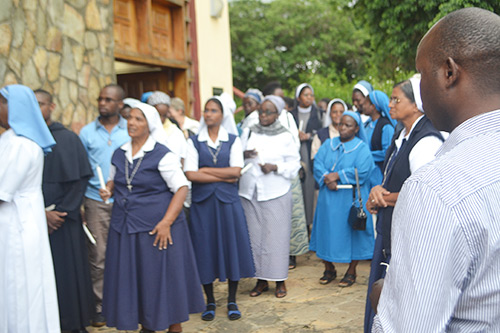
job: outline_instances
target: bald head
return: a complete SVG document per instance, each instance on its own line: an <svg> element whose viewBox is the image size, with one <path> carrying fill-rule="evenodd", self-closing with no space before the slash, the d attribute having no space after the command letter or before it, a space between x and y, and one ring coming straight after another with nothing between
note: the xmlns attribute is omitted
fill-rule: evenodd
<svg viewBox="0 0 500 333"><path fill-rule="evenodd" d="M422 39L418 47L416 61L417 69L421 74L421 94L423 105L427 115L439 130L451 131L464 121L479 114L500 108L500 16L486 10L475 8L465 8L451 13L444 17L433 26Z"/></svg>
<svg viewBox="0 0 500 333"><path fill-rule="evenodd" d="M434 40L430 55L434 69L444 63L448 57L452 58L456 64L466 70L476 82L478 88L487 93L500 91L500 17L494 13L480 8L467 8L451 12L435 24L422 40L421 45L428 36Z"/></svg>

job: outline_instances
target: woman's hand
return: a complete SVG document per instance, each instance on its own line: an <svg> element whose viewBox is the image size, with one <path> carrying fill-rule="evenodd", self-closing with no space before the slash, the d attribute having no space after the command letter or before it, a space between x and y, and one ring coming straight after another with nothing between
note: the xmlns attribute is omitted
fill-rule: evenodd
<svg viewBox="0 0 500 333"><path fill-rule="evenodd" d="M278 169L276 164L264 163L266 164L259 164L260 168L261 166L261 171L265 174L267 174L271 172L277 171Z"/></svg>
<svg viewBox="0 0 500 333"><path fill-rule="evenodd" d="M334 181L327 184L328 189L333 190L331 191L336 191L337 189L337 183L338 182Z"/></svg>
<svg viewBox="0 0 500 333"><path fill-rule="evenodd" d="M151 235L155 235L156 233L156 237L153 244L156 248L157 244L159 250L167 249L168 244L169 245L173 245L173 242L171 234L171 226L168 222L162 221L161 220L149 234Z"/></svg>
<svg viewBox="0 0 500 333"><path fill-rule="evenodd" d="M302 141L306 141L310 140L311 136L311 134L309 133L305 133L299 130L299 138L302 143Z"/></svg>
<svg viewBox="0 0 500 333"><path fill-rule="evenodd" d="M254 150L245 150L244 153L244 158L246 159L253 158L257 157L258 153L257 153L256 149L252 149Z"/></svg>
<svg viewBox="0 0 500 333"><path fill-rule="evenodd" d="M106 185L106 189L99 189L99 194L101 198L104 202L109 199L112 195L112 193L111 189L107 186Z"/></svg>
<svg viewBox="0 0 500 333"><path fill-rule="evenodd" d="M377 185L371 189L369 197L367 203L367 209L371 210L368 207L368 203L373 206L376 207L387 207L388 205L384 197L392 193L388 191L380 185Z"/></svg>

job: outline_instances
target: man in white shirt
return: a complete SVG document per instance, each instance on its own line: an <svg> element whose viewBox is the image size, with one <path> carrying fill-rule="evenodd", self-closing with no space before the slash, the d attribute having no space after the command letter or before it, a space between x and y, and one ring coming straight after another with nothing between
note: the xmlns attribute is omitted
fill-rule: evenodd
<svg viewBox="0 0 500 333"><path fill-rule="evenodd" d="M476 8L466 8L451 13L434 25L421 41L417 51L416 66L421 75L421 92L424 110L437 129L452 132L438 152L434 161L421 168L406 181L399 195L392 221L392 260L383 287L372 332L500 332L500 115L500 17L492 12Z"/></svg>

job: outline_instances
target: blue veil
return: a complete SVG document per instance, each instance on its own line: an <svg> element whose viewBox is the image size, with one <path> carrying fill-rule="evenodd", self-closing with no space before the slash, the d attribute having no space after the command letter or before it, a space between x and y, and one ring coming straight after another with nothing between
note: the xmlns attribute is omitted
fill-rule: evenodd
<svg viewBox="0 0 500 333"><path fill-rule="evenodd" d="M369 144L367 136L360 116L357 112L349 111L345 111L342 116L347 115L351 117L355 120L358 125L359 129L358 133L355 135L359 138L364 142L367 144Z"/></svg>
<svg viewBox="0 0 500 333"><path fill-rule="evenodd" d="M18 136L23 136L37 143L43 150L45 154L51 151L51 147L55 145L56 143L49 130L43 117L37 100L33 91L29 88L23 85L10 85L1 89L0 93L8 102L8 121L9 125Z"/></svg>
<svg viewBox="0 0 500 333"><path fill-rule="evenodd" d="M397 122L397 121L391 118L389 112L390 108L389 107L389 99L387 95L383 92L379 90L375 90L371 92L370 91L369 96L370 100L372 103L381 114L381 116L386 118L390 121L394 128L396 126Z"/></svg>

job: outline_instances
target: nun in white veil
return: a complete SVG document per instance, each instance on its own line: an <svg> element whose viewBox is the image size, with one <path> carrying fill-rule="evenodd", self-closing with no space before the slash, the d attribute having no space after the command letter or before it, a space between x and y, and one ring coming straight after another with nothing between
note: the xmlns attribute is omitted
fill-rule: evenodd
<svg viewBox="0 0 500 333"><path fill-rule="evenodd" d="M182 208L188 189L188 182L182 171L179 159L165 146L167 138L158 113L154 107L143 103L133 103L127 126L131 140L115 151L112 157L109 180L105 189L99 190L103 201L114 195L114 201L109 231L106 258L106 268L104 278L103 312L107 320L107 326L123 330L136 330L139 323L143 326L141 332L168 331L182 331L180 323L188 320L190 313L200 312L203 308L203 299L200 286L200 282L188 228Z"/></svg>

